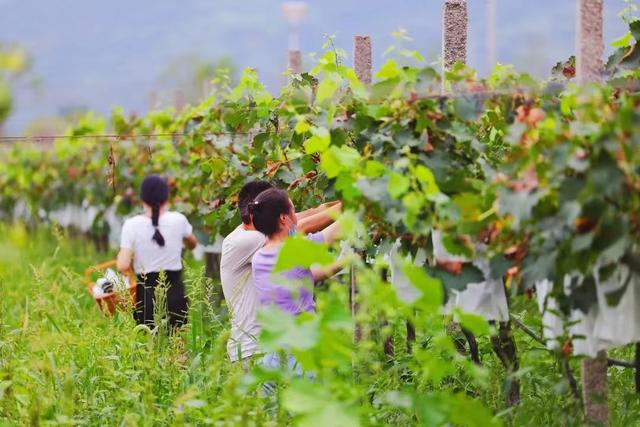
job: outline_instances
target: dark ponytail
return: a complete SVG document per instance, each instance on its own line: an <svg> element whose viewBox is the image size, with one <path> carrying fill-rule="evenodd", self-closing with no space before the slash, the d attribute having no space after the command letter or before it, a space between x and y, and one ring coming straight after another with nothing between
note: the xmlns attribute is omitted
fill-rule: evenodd
<svg viewBox="0 0 640 427"><path fill-rule="evenodd" d="M159 223L160 206L154 205L152 208L152 223L155 228L155 232L152 238L159 246L163 247L165 246L165 242L164 238L158 229Z"/></svg>
<svg viewBox="0 0 640 427"><path fill-rule="evenodd" d="M252 217L254 227L263 234L269 236L279 231L280 225L279 226L280 215L292 213L292 209L287 192L283 190L272 188L259 194L253 202L248 206L248 210Z"/></svg>
<svg viewBox="0 0 640 427"><path fill-rule="evenodd" d="M243 224L252 224L251 216L250 207L253 203L256 197L261 193L274 187L270 183L263 181L253 181L244 185L238 195L238 206Z"/></svg>
<svg viewBox="0 0 640 427"><path fill-rule="evenodd" d="M152 213L152 224L155 229L152 239L161 247L165 247L165 240L159 230L159 223L160 209L163 204L167 202L169 194L169 188L167 182L159 176L155 175L149 175L143 181L141 187L141 200L151 207Z"/></svg>

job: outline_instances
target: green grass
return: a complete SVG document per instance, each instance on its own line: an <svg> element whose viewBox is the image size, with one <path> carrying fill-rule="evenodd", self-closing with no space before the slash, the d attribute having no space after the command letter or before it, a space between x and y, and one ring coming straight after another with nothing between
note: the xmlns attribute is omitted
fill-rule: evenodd
<svg viewBox="0 0 640 427"><path fill-rule="evenodd" d="M19 226L0 226L0 425L284 425L292 423L327 427L342 420L358 420L363 425L398 425L427 424L442 412L451 424L482 425L482 414L471 402L482 402L507 425L581 425L581 403L572 398L555 358L526 335L515 332L521 362L522 402L516 409L505 411L502 390L504 374L486 336L479 339L484 368L478 368L453 351L439 316L415 316L419 336L412 355L405 351L402 317L407 313L395 309L387 291L380 286L363 291L372 302L363 317L365 338L361 344L353 346L344 288L335 284L319 298L319 316L292 320L271 315L267 345L275 346L288 336L318 336L296 355L315 369L317 381L295 381L285 375L269 374L255 368L246 373L242 366L229 364L226 355L227 319L209 303L212 283L202 277L202 265L189 260L186 270L186 279L192 301L189 326L179 337L152 336L136 328L130 314L120 313L113 318L105 318L84 287L82 272L86 267L114 256L96 252L88 242L44 229L28 232ZM633 371L610 368L609 378L612 425L638 425L640 402L634 390ZM274 380L292 384L274 397L261 398L259 382L270 375ZM531 302L518 300L514 309L533 325L539 320ZM384 356L381 344L386 334L394 336L397 357L391 361ZM614 351L614 357L632 360L633 352L630 348ZM367 319L376 326L383 317L389 322L385 328L367 327ZM572 360L571 366L579 381L579 360Z"/></svg>
<svg viewBox="0 0 640 427"><path fill-rule="evenodd" d="M108 259L109 255L96 253L90 244L40 230L27 236L20 228L1 227L0 248L0 382L0 418L17 425L37 423L103 425L152 425L179 420L181 407L188 406L201 387L202 376L210 374L209 367L216 367L222 384L228 380L229 368L220 346L210 341L216 338L215 330L206 331L209 349L205 357L191 358L188 345L197 344L203 346L201 338L196 341L180 337L152 337L134 330L134 322L129 315L122 313L110 319L104 317L84 287L82 272L86 267ZM192 279L194 270L192 266L188 273Z"/></svg>

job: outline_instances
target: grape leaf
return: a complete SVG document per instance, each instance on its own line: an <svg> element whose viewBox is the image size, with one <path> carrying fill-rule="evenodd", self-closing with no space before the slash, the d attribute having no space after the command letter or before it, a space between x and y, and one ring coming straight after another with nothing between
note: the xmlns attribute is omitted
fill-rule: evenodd
<svg viewBox="0 0 640 427"><path fill-rule="evenodd" d="M326 245L312 241L302 236L296 236L287 239L280 249L276 263L274 267L274 272L278 272L287 271L297 267L300 268L309 268L314 265L326 265L331 264L334 260Z"/></svg>

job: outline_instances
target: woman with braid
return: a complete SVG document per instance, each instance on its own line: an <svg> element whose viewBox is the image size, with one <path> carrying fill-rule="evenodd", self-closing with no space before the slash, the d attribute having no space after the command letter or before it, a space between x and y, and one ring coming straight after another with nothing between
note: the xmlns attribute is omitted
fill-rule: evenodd
<svg viewBox="0 0 640 427"><path fill-rule="evenodd" d="M145 212L125 221L122 231L121 248L118 257L118 270L128 272L132 266L137 278L137 299L134 316L138 324L154 327L154 307L156 287L160 284L167 285L166 300L166 309L170 327L174 330L185 324L188 304L182 280L182 253L183 245L190 249L196 248L197 240L193 233L192 227L184 215L168 210L169 187L164 179L156 175L146 176L142 183L140 196ZM165 313L161 308L160 313Z"/></svg>

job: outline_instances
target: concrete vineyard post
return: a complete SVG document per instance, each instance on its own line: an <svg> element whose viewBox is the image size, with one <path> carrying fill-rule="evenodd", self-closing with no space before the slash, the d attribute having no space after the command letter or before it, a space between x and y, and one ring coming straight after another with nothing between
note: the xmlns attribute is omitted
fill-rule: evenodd
<svg viewBox="0 0 640 427"><path fill-rule="evenodd" d="M603 8L604 0L577 0L577 23L576 46L576 69L577 81L582 84L601 80L604 67Z"/></svg>
<svg viewBox="0 0 640 427"><path fill-rule="evenodd" d="M371 84L372 80L372 52L371 37L359 35L361 36L354 36L354 58L353 60L355 72L360 82L367 85Z"/></svg>
<svg viewBox="0 0 640 427"><path fill-rule="evenodd" d="M442 42L442 73L443 87L444 89L445 72L449 70L458 62L466 64L467 56L467 35L468 17L467 4L466 0L446 0L443 7Z"/></svg>
<svg viewBox="0 0 640 427"><path fill-rule="evenodd" d="M370 36L364 35L359 35L354 37L353 64L356 75L361 83L369 86L372 82L372 46ZM350 295L349 299L352 316L355 318L358 311L358 306L356 302L357 290L356 267L352 264L350 268L350 272L349 276L350 282ZM360 324L356 323L354 334L354 339L357 343L362 337L362 329Z"/></svg>
<svg viewBox="0 0 640 427"><path fill-rule="evenodd" d="M301 24L307 12L308 7L306 2L302 1L287 1L282 4L282 11L288 24L288 67L291 72L295 74L302 74L302 58L300 36Z"/></svg>
<svg viewBox="0 0 640 427"><path fill-rule="evenodd" d="M288 53L288 67L290 71L294 74L302 74L302 54L300 50L290 50Z"/></svg>
<svg viewBox="0 0 640 427"><path fill-rule="evenodd" d="M635 346L635 379L636 393L640 393L640 343L636 343Z"/></svg>
<svg viewBox="0 0 640 427"><path fill-rule="evenodd" d="M182 111L186 105L186 98L183 90L179 89L177 89L174 94L174 105L177 111Z"/></svg>
<svg viewBox="0 0 640 427"><path fill-rule="evenodd" d="M578 83L583 84L600 81L604 70L603 7L604 0L577 0L576 66L576 74ZM602 425L608 424L608 408L607 395L608 391L607 378L607 355L606 351L600 351L596 358L585 358L582 362L582 375L584 410L587 422Z"/></svg>
<svg viewBox="0 0 640 427"><path fill-rule="evenodd" d="M600 351L595 358L585 358L582 363L582 373L583 395L585 418L588 423L598 425L608 425L608 393L607 376L608 360L606 351Z"/></svg>

